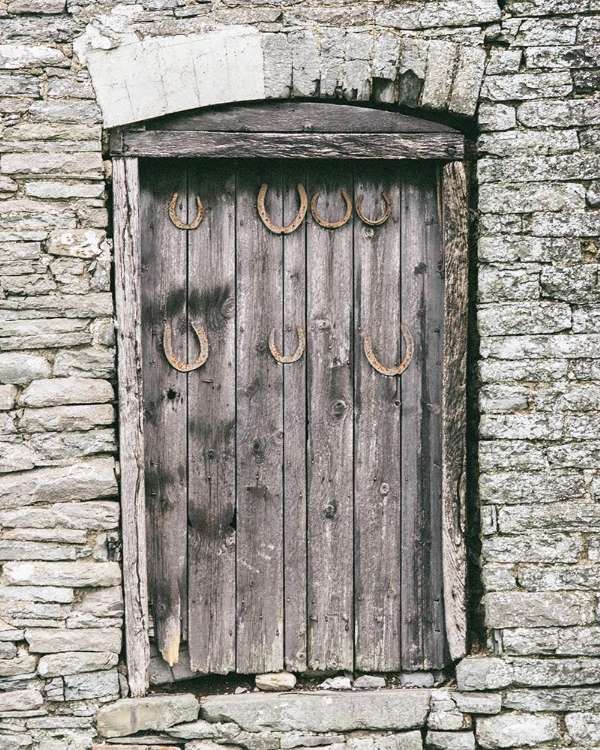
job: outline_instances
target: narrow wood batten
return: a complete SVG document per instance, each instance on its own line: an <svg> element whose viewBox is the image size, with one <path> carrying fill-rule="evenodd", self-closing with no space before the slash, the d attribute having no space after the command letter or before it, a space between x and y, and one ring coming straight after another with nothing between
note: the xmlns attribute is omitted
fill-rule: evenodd
<svg viewBox="0 0 600 750"><path fill-rule="evenodd" d="M190 130L186 131L137 131L116 133L111 140L111 152L118 156L159 158L180 157L240 158L319 159L422 159L456 160L464 158L464 136L458 132L420 133L374 133L354 132L324 133L222 132Z"/></svg>
<svg viewBox="0 0 600 750"><path fill-rule="evenodd" d="M445 274L442 422L442 539L445 619L447 639L451 658L456 661L466 655L466 545L465 541L466 521L466 400L468 278L468 198L466 170L463 162L453 162L443 166L442 189L442 203Z"/></svg>
<svg viewBox="0 0 600 750"><path fill-rule="evenodd" d="M145 512L143 418L141 348L141 295L139 189L138 159L132 158L115 158L113 162L115 275L115 291L117 330L121 501L125 619L125 641L129 686L132 697L143 696L149 685L149 636Z"/></svg>

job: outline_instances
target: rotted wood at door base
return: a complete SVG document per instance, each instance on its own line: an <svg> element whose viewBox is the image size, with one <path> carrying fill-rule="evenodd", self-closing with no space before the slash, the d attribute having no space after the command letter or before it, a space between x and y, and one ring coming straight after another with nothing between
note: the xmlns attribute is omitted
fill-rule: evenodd
<svg viewBox="0 0 600 750"><path fill-rule="evenodd" d="M141 164L142 321L149 588L155 635L165 660L176 662L180 641L188 641L192 667L202 673L250 673L284 669L384 671L441 668L447 660L442 591L441 414L444 291L438 168L433 164L251 161L152 160ZM381 226L369 226L355 214L339 229L323 229L309 212L299 228L288 235L275 234L257 217L256 198L261 184L268 183L266 206L274 224L287 224L299 209L297 184L305 185L309 198L320 192L317 209L324 221L335 221L344 215L343 188L355 204L361 194L366 218L383 216L388 195L393 210ZM181 360L194 361L199 350L191 322L200 323L208 335L209 357L200 369L182 374L170 366L163 351L164 324L172 326L174 351ZM405 353L399 324L407 323L415 340L414 358L401 377L386 377L372 368L363 351L364 333L371 334L375 354L387 367L397 364ZM175 191L180 220L191 222L200 196L206 213L198 229L183 231L168 218L168 203ZM306 350L294 364L280 364L270 353L268 339L272 328L279 351L288 356L297 348L297 325L306 333Z"/></svg>

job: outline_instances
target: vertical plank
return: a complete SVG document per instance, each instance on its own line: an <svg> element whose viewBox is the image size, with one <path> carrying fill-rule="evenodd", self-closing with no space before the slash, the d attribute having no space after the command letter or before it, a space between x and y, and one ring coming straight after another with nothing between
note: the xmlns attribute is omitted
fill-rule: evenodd
<svg viewBox="0 0 600 750"><path fill-rule="evenodd" d="M465 168L462 163L454 162L443 167L443 209L445 272L445 296L443 362L443 420L442 424L443 464L443 566L446 633L451 658L455 660L466 656L466 548L465 544L466 420L467 307L468 303L468 194Z"/></svg>
<svg viewBox="0 0 600 750"><path fill-rule="evenodd" d="M306 556L306 352L297 362L283 365L284 413L284 540L285 602L285 669L302 673L307 667ZM297 231L283 237L283 303L284 351L288 356L295 351L298 344L296 326L302 325L306 334L306 226L304 222ZM294 165L288 164L283 175L283 195L284 215L287 222L298 208L297 183L306 184L306 167L302 164ZM281 335L278 331L277 342L281 341Z"/></svg>
<svg viewBox="0 0 600 750"><path fill-rule="evenodd" d="M188 554L189 650L192 669L207 673L227 673L235 670L235 320L235 172L233 163L223 160L216 166L196 161L189 170L188 191L188 216L194 216L197 209L196 196L202 200L205 212L202 224L188 234L188 301L189 319L203 326L209 341L209 357L203 367L188 374ZM188 357L192 360L198 355L198 343L191 333Z"/></svg>
<svg viewBox="0 0 600 750"><path fill-rule="evenodd" d="M356 216L354 224L355 309L355 553L356 669L360 671L392 671L400 669L400 503L401 487L400 464L401 440L400 427L402 377L388 377L377 372L369 363L363 351L363 334L371 333L375 352L386 366L394 366L404 357L400 329L400 196L398 166L361 164L355 174L355 202L363 194L362 211L367 218L376 219L387 209L381 193L386 192L392 202L392 214L384 224L374 227L365 224Z"/></svg>
<svg viewBox="0 0 600 750"><path fill-rule="evenodd" d="M307 224L308 408L309 431L308 436L309 467L308 474L308 556L309 668L316 670L329 671L353 669L353 415L353 299L352 220L339 229L324 229L310 217ZM345 207L339 192L344 188L352 196L352 175L344 165L336 165L335 170L325 163L312 166L309 194L320 191L319 212L324 219L333 221L342 217Z"/></svg>
<svg viewBox="0 0 600 750"><path fill-rule="evenodd" d="M187 376L170 366L163 350L163 332L165 323L171 326L173 349L177 357L185 361L188 335L187 302L186 232L176 227L169 218L168 207L172 194L178 192L177 211L182 220L186 218L186 191L187 175L185 163L175 162L156 166L146 165L142 173L142 346L144 375L145 463L149 583L157 642L164 659L171 665L178 661L182 619L186 614L187 560Z"/></svg>
<svg viewBox="0 0 600 750"><path fill-rule="evenodd" d="M149 685L149 653L144 475L144 450L142 392L141 312L140 223L139 209L140 191L137 159L115 158L113 164L115 283L117 334L119 406L119 439L120 449L122 534L124 565L125 645L130 692L133 697L143 696Z"/></svg>
<svg viewBox="0 0 600 750"><path fill-rule="evenodd" d="M402 669L409 670L442 668L444 662L443 606L442 593L441 546L441 343L443 320L443 282L439 265L441 259L435 169L427 165L405 167L406 178L403 183L402 260L402 319L409 326L415 339L414 359L402 377Z"/></svg>
<svg viewBox="0 0 600 750"><path fill-rule="evenodd" d="M261 183L269 183L267 202L273 221L282 223L281 171L264 164L249 163L239 169L236 195L237 337L237 431L236 440L237 474L237 671L241 673L275 671L283 669L283 377L282 366L271 355L268 345L269 330L282 331L282 239L267 228L257 216L256 199Z"/></svg>

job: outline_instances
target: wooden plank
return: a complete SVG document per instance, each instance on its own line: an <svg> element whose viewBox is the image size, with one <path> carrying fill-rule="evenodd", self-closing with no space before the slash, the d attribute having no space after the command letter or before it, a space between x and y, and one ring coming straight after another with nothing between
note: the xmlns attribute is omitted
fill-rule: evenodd
<svg viewBox="0 0 600 750"><path fill-rule="evenodd" d="M459 132L447 126L426 120L383 110L360 106L335 103L283 101L254 104L220 106L199 111L195 115L183 114L169 115L147 123L146 130L196 130L230 132L356 132L368 133L381 132L408 133Z"/></svg>
<svg viewBox="0 0 600 750"><path fill-rule="evenodd" d="M235 170L232 162L221 162L218 169L201 160L190 166L188 185L188 216L194 216L197 209L196 198L200 197L204 207L204 217L198 228L188 232L188 307L190 321L201 323L208 337L209 355L204 367L188 374L188 469L189 475L188 520L189 651L192 669L206 673L227 673L235 670L235 320ZM192 338L188 356L192 361L198 353L198 344Z"/></svg>
<svg viewBox="0 0 600 750"><path fill-rule="evenodd" d="M306 352L297 362L280 366L283 370L284 418L284 551L285 591L285 668L290 671L301 672L307 669L306 553L306 368ZM296 231L283 237L283 352L288 355L294 352L298 344L296 326L301 325L306 334L306 223ZM306 167L302 164L287 166L283 176L283 195L284 215L288 221L298 209L297 183L306 184ZM281 341L282 333L277 331L277 342Z"/></svg>
<svg viewBox="0 0 600 750"><path fill-rule="evenodd" d="M189 157L200 156L216 158L251 157L265 158L360 159L370 158L387 159L436 159L447 160L462 159L464 154L464 136L456 133L403 134L399 133L374 133L367 136L363 133L225 133L209 131L138 131L123 134L123 139L116 138L113 154L156 158L165 157Z"/></svg>
<svg viewBox="0 0 600 750"><path fill-rule="evenodd" d="M441 459L440 453L441 377L441 347L443 294L441 274L438 268L440 260L440 245L435 170L421 167L406 170L403 190L402 245L402 319L410 328L415 341L414 359L402 376L402 649L402 668L406 670L437 669L443 667L443 621L441 583L441 528Z"/></svg>
<svg viewBox="0 0 600 750"><path fill-rule="evenodd" d="M309 669L325 671L353 670L353 620L353 355L352 351L353 331L352 300L353 292L352 243L352 221L335 231L322 228L310 217L307 226L307 252L308 366L307 382L308 392L309 450L308 552ZM325 164L314 168L308 194L321 193L318 208L324 220L333 221L342 217L345 208L340 193L342 188L352 193L352 175L344 164L334 169Z"/></svg>
<svg viewBox="0 0 600 750"><path fill-rule="evenodd" d="M185 361L187 354L188 323L187 306L187 249L186 232L176 227L169 218L168 206L174 191L179 195L176 209L180 218L186 220L187 169L185 164L171 163L155 167L145 164L142 174L142 343L144 379L145 463L149 583L157 642L164 659L172 666L178 659L182 623L187 617L187 375L172 368L163 351L164 325L171 326L173 350L176 356Z"/></svg>
<svg viewBox="0 0 600 750"><path fill-rule="evenodd" d="M267 165L249 164L239 169L236 200L237 226L236 253L237 279L237 561L237 672L244 673L277 671L283 669L283 400L283 369L271 355L268 345L269 330L282 328L282 238L268 230L257 215L256 201L261 182L269 183L267 202L273 220L282 223L281 173Z"/></svg>
<svg viewBox="0 0 600 750"><path fill-rule="evenodd" d="M465 166L459 162L443 167L443 213L445 268L445 298L443 364L443 419L442 423L443 467L443 567L446 634L451 658L456 660L466 656L466 584L467 570L465 537L466 529L466 372L467 350L468 264L468 193Z"/></svg>
<svg viewBox="0 0 600 750"><path fill-rule="evenodd" d="M141 307L140 228L139 203L140 190L137 159L114 159L113 164L115 283L118 365L120 470L122 527L125 624L125 646L130 693L134 698L145 694L149 684L149 644L146 551L143 418L142 397Z"/></svg>
<svg viewBox="0 0 600 750"><path fill-rule="evenodd" d="M400 601L401 583L400 560L400 506L401 484L400 467L401 439L400 428L402 377L385 377L372 367L363 352L363 334L371 333L375 352L386 365L393 366L402 360L400 293L400 225L401 203L398 166L389 164L386 168L379 165L366 165L356 171L354 203L363 194L362 211L367 218L376 219L384 214L386 206L381 193L386 192L391 201L392 213L384 225L373 227L366 225L356 215L354 225L355 316L355 546L356 669L360 671L395 671L400 669Z"/></svg>

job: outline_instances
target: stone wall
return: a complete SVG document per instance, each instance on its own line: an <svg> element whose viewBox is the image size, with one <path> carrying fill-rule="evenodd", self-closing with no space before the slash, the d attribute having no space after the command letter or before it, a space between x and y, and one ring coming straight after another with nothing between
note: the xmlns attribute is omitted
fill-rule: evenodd
<svg viewBox="0 0 600 750"><path fill-rule="evenodd" d="M600 210L600 0L504 0L423 0L337 2L256 0L142 0L138 3L90 0L0 0L0 561L0 747L4 750L89 750L95 739L97 709L127 694L121 652L122 610L114 388L115 383L108 197L110 178L103 127L180 109L239 98L206 75L192 99L187 84L167 93L155 86L156 68L136 97L127 50L162 50L174 60L172 40L188 50L208 36L258 39L245 90L252 97L318 97L393 103L451 115L478 128L477 282L479 369L479 453L471 469L481 503L483 603L489 650L458 665L456 695L428 693L430 734L415 725L411 739L382 740L387 728L367 738L371 748L427 748L473 748L472 724L480 748L586 749L600 745L600 503L600 307L598 245ZM249 744L213 729L193 747L212 748L211 742L268 750L295 746L278 735ZM346 745L360 741L357 727L342 731ZM300 746L322 745L323 737L307 737ZM226 62L235 69L236 47Z"/></svg>

